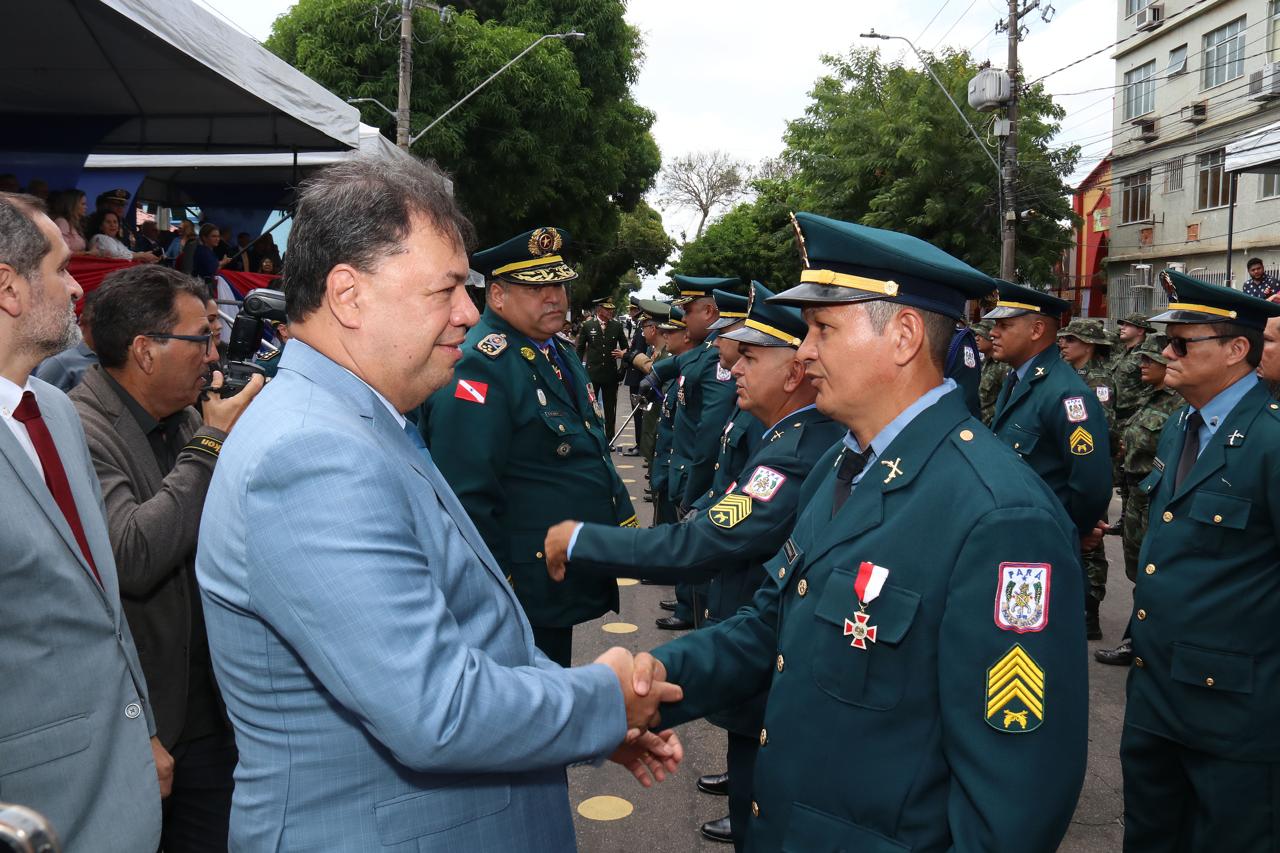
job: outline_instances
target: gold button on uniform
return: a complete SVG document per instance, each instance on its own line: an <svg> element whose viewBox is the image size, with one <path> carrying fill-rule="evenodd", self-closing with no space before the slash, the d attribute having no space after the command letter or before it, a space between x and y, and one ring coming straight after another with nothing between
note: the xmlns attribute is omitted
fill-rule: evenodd
<svg viewBox="0 0 1280 853"><path fill-rule="evenodd" d="M778 571L778 575L779 579L784 578L786 573L786 567L780 567Z"/></svg>
<svg viewBox="0 0 1280 853"><path fill-rule="evenodd" d="M1207 687L1213 687L1215 683L1214 679L1212 677L1208 677L1204 680Z"/></svg>
<svg viewBox="0 0 1280 853"><path fill-rule="evenodd" d="M807 583L807 579L801 579L798 584L797 589L798 595L803 598L807 593L808 584Z"/></svg>
<svg viewBox="0 0 1280 853"><path fill-rule="evenodd" d="M762 728L760 732L759 739L760 746L762 747L766 745L768 740L767 729Z"/></svg>
<svg viewBox="0 0 1280 853"><path fill-rule="evenodd" d="M1163 521L1167 523L1173 521L1173 514L1169 511L1165 511L1162 516Z"/></svg>
<svg viewBox="0 0 1280 853"><path fill-rule="evenodd" d="M760 810L757 802L753 800L751 803L751 810L754 817L759 817L760 813Z"/></svg>
<svg viewBox="0 0 1280 853"><path fill-rule="evenodd" d="M783 654L778 654L776 661L776 668L778 672L782 672L785 664Z"/></svg>
<svg viewBox="0 0 1280 853"><path fill-rule="evenodd" d="M1020 448L1020 442L1015 442L1013 446L1015 450Z"/></svg>
<svg viewBox="0 0 1280 853"><path fill-rule="evenodd" d="M542 559L544 556L543 552L539 551L535 555L537 559Z"/></svg>
<svg viewBox="0 0 1280 853"><path fill-rule="evenodd" d="M962 441L968 442L972 440L974 436L974 434L971 430L965 429L958 434Z"/></svg>
<svg viewBox="0 0 1280 853"><path fill-rule="evenodd" d="M1140 657L1135 657L1134 661L1134 665L1139 668L1145 667L1145 661Z"/></svg>
<svg viewBox="0 0 1280 853"><path fill-rule="evenodd" d="M1154 564L1149 564L1144 568L1147 575L1152 575L1156 572L1156 568Z"/></svg>
<svg viewBox="0 0 1280 853"><path fill-rule="evenodd" d="M1141 621L1145 620L1147 615L1145 609L1139 609L1137 612L1137 618Z"/></svg>
<svg viewBox="0 0 1280 853"><path fill-rule="evenodd" d="M709 608L705 608L707 609L704 609L704 619L709 618Z"/></svg>
<svg viewBox="0 0 1280 853"><path fill-rule="evenodd" d="M1222 522L1223 518L1221 515L1215 515L1213 518L1214 523L1217 524Z"/></svg>

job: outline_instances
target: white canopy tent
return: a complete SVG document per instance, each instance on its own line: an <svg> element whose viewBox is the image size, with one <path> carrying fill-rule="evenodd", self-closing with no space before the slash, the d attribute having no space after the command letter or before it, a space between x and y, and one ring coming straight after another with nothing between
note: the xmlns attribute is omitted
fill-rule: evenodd
<svg viewBox="0 0 1280 853"><path fill-rule="evenodd" d="M1280 121L1253 130L1225 147L1224 171L1229 177L1227 242L1226 253L1227 286L1233 286L1232 262L1234 235L1234 217L1237 198L1238 178L1241 173L1280 171Z"/></svg>

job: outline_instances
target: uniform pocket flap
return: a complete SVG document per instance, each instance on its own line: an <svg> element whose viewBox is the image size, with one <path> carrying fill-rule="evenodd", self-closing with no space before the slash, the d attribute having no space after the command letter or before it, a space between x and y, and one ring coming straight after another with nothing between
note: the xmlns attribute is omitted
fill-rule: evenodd
<svg viewBox="0 0 1280 853"><path fill-rule="evenodd" d="M1017 452L1024 456L1032 453L1040 437L1038 434L1014 424L1007 429L1001 432L1001 436L1008 445Z"/></svg>
<svg viewBox="0 0 1280 853"><path fill-rule="evenodd" d="M793 539L788 538L777 554L765 563L765 570L768 576L780 587L785 587L802 566L804 553L796 544Z"/></svg>
<svg viewBox="0 0 1280 853"><path fill-rule="evenodd" d="M1145 494L1150 495L1155 489L1159 483L1164 473L1163 468L1159 467L1154 467L1148 475L1139 483L1139 487Z"/></svg>
<svg viewBox="0 0 1280 853"><path fill-rule="evenodd" d="M832 853L857 850L861 853L910 853L911 847L847 820L796 802L792 807L781 849L782 853Z"/></svg>
<svg viewBox="0 0 1280 853"><path fill-rule="evenodd" d="M1254 658L1249 655L1205 649L1182 643L1173 643L1171 677L1177 681L1214 690L1248 694L1253 693Z"/></svg>
<svg viewBox="0 0 1280 853"><path fill-rule="evenodd" d="M885 584L880 593L866 608L868 626L876 628L875 642L893 645L900 643L907 633L913 621L921 599L920 595L912 590ZM855 577L852 573L837 569L828 580L815 612L816 617L833 625L842 626L858 612L859 606L854 586Z"/></svg>
<svg viewBox="0 0 1280 853"><path fill-rule="evenodd" d="M1251 511L1252 501L1245 498L1210 492L1196 492L1193 496L1189 512L1190 518L1205 524L1240 530L1245 528Z"/></svg>
<svg viewBox="0 0 1280 853"><path fill-rule="evenodd" d="M540 415L542 421L550 431L559 436L577 435L583 433L586 425L576 412L569 410L564 405L557 409L549 409L545 407L540 407Z"/></svg>
<svg viewBox="0 0 1280 853"><path fill-rule="evenodd" d="M87 715L77 715L0 739L0 777L41 765L82 751L88 747L92 739Z"/></svg>
<svg viewBox="0 0 1280 853"><path fill-rule="evenodd" d="M411 793L374 805L377 828L381 845L388 846L399 844L412 839L444 831L504 810L510 804L510 786L481 776L461 780L446 787Z"/></svg>

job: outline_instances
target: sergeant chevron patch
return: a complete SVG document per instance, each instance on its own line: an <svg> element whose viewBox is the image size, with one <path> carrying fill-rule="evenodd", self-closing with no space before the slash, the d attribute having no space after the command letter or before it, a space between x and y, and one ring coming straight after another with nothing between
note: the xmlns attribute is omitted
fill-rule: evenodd
<svg viewBox="0 0 1280 853"><path fill-rule="evenodd" d="M1045 674L1020 644L1014 644L1009 651L992 665L987 674L985 717L987 724L998 731L1009 733L1031 732L1042 724L1044 714Z"/></svg>
<svg viewBox="0 0 1280 853"><path fill-rule="evenodd" d="M1069 447L1072 454L1081 456L1090 454L1094 448L1094 440L1092 434L1082 426L1078 426L1069 437Z"/></svg>
<svg viewBox="0 0 1280 853"><path fill-rule="evenodd" d="M742 494L727 494L707 511L708 517L714 525L725 529L729 529L734 527L750 515L752 510L752 499Z"/></svg>

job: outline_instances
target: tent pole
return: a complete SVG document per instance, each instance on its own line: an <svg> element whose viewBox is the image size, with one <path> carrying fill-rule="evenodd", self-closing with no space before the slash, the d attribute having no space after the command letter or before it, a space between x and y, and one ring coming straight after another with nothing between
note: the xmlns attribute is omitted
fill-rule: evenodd
<svg viewBox="0 0 1280 853"><path fill-rule="evenodd" d="M1228 225L1226 255L1226 275L1225 286L1233 287L1232 266L1234 215L1237 193L1238 172L1232 171L1230 175L1228 217Z"/></svg>

